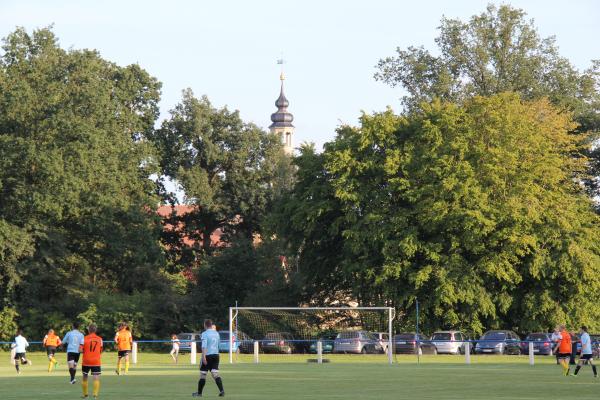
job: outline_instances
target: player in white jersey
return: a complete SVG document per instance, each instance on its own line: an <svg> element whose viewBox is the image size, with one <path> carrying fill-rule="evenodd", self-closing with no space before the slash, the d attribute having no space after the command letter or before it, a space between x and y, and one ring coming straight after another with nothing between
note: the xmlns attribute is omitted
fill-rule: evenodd
<svg viewBox="0 0 600 400"><path fill-rule="evenodd" d="M172 334L171 339L172 346L172 350L170 351L170 355L175 363L179 362L178 361L179 347L180 342L177 336L178 335Z"/></svg>
<svg viewBox="0 0 600 400"><path fill-rule="evenodd" d="M596 379L598 376L596 368L593 362L593 357L592 344L590 336L587 331L587 326L581 326L580 334L581 346L581 353L578 364L574 372L574 376L576 376L583 365L587 363L591 365L594 376Z"/></svg>
<svg viewBox="0 0 600 400"><path fill-rule="evenodd" d="M18 374L20 374L20 361L23 365L32 364L26 357L26 349L29 345L28 341L23 337L21 329L19 329L16 334L15 341L12 345L12 347L15 351L14 359L15 363L15 367Z"/></svg>

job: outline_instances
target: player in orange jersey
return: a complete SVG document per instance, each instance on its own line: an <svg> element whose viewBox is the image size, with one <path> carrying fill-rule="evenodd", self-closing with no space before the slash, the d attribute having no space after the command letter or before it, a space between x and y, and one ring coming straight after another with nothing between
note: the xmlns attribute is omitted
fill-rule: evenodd
<svg viewBox="0 0 600 400"><path fill-rule="evenodd" d="M570 335L567 330L565 325L560 325L560 338L556 347L555 351L557 352L560 365L562 366L564 375L569 375L569 361L571 356L572 348L572 340Z"/></svg>
<svg viewBox="0 0 600 400"><path fill-rule="evenodd" d="M61 340L55 333L53 329L49 329L48 333L45 336L43 340L43 345L46 349L49 362L48 367L48 372L51 372L53 367L57 365L58 363L55 358L56 348L61 345Z"/></svg>
<svg viewBox="0 0 600 400"><path fill-rule="evenodd" d="M116 371L117 375L121 375L121 362L124 357L125 361L125 374L127 374L129 369L129 355L132 349L132 335L127 324L122 322L119 326L115 336L115 342L117 346L118 354L117 366Z"/></svg>
<svg viewBox="0 0 600 400"><path fill-rule="evenodd" d="M89 334L84 337L84 343L80 347L80 351L83 356L82 367L83 377L82 386L84 399L88 398L88 393L89 389L88 382L88 374L91 372L93 380L93 395L94 399L97 399L100 387L101 363L101 356L103 349L103 342L101 337L96 334L97 330L97 326L93 323L88 326Z"/></svg>

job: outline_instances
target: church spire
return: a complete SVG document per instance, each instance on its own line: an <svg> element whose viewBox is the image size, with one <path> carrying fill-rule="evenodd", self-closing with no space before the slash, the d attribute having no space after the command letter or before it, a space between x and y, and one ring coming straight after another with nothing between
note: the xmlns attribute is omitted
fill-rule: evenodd
<svg viewBox="0 0 600 400"><path fill-rule="evenodd" d="M275 103L277 111L271 115L272 124L268 127L272 133L277 133L279 134L284 145L284 149L287 154L293 154L292 140L292 136L294 132L293 116L287 109L289 102L284 93L284 83L285 77L282 69L280 76L281 85L280 94ZM279 60L278 63L282 64L284 60Z"/></svg>

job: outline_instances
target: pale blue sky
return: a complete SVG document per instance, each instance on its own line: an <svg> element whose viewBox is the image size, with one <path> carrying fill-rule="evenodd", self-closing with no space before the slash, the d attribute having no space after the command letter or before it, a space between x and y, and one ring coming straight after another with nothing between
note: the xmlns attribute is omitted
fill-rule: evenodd
<svg viewBox="0 0 600 400"><path fill-rule="evenodd" d="M388 105L397 110L402 92L374 80L375 65L380 58L393 54L396 46L423 45L432 50L441 16L465 18L483 11L488 1L443 0L399 1L366 0L360 1L176 1L54 1L0 0L0 36L4 37L18 25L31 29L52 24L63 47L95 48L106 58L122 65L138 63L163 83L161 108L164 117L180 98L182 88L191 87L197 96L206 94L215 105L239 109L243 118L266 128L279 90L279 67L276 62L282 52L286 61L286 90L296 127L295 145L303 141L314 141L319 147L334 136L335 127L341 122L355 124L361 110L369 111L382 110ZM580 69L585 69L593 58L600 58L600 1L573 0L569 1L515 0L507 3L524 9L535 21L542 36L556 35L561 52Z"/></svg>

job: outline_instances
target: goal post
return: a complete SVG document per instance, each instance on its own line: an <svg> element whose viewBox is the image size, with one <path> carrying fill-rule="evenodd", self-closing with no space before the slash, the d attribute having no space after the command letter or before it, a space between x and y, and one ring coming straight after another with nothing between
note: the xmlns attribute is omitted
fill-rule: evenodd
<svg viewBox="0 0 600 400"><path fill-rule="evenodd" d="M244 307L234 306L229 308L229 328L228 351L230 364L240 357L233 357L241 353L253 354L254 361L258 362L260 354L313 354L318 357L312 361L323 363L323 353L329 353L331 358L335 354L366 354L373 357L378 354L386 357L388 364L393 364L393 322L396 310L392 307Z"/></svg>

